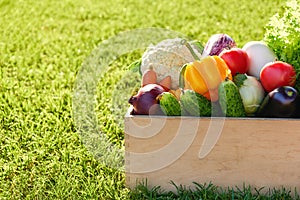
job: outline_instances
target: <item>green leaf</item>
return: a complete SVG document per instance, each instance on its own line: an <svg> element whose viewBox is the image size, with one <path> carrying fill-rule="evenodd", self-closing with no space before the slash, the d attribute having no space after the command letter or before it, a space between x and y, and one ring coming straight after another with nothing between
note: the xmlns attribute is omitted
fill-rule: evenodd
<svg viewBox="0 0 300 200"><path fill-rule="evenodd" d="M239 89L243 84L244 82L247 78L248 77L244 74L236 74L233 79L234 82Z"/></svg>
<svg viewBox="0 0 300 200"><path fill-rule="evenodd" d="M141 69L140 69L142 61L141 57L140 59L137 60L131 63L128 67L129 70L134 72L138 72L137 71L142 75Z"/></svg>
<svg viewBox="0 0 300 200"><path fill-rule="evenodd" d="M195 41L191 41L191 44L196 47L200 54L201 53L202 54L204 49L204 45L199 41L197 40L193 40Z"/></svg>

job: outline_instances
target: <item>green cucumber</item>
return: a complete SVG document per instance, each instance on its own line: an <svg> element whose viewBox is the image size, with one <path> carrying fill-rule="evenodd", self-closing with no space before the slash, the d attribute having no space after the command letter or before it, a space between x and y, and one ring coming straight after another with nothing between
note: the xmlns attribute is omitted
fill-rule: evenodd
<svg viewBox="0 0 300 200"><path fill-rule="evenodd" d="M192 90L186 89L185 91L184 89L180 97L180 100L183 110L187 111L190 114L188 115L197 116L211 116L212 108L211 101L207 99L207 98Z"/></svg>
<svg viewBox="0 0 300 200"><path fill-rule="evenodd" d="M163 111L165 115L170 116L180 116L181 114L181 106L179 102L175 96L172 93L168 92L164 92L158 96L158 101L162 111Z"/></svg>
<svg viewBox="0 0 300 200"><path fill-rule="evenodd" d="M246 115L241 96L238 88L232 80L226 79L220 84L218 88L219 102L221 108L226 117L245 117Z"/></svg>

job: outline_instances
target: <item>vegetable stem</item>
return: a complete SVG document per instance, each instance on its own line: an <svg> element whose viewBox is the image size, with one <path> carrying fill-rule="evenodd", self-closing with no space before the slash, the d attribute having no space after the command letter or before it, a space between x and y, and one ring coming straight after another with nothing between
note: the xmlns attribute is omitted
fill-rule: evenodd
<svg viewBox="0 0 300 200"><path fill-rule="evenodd" d="M200 59L195 52L191 46L187 41L186 39L182 39L181 42L182 45L184 45L188 48L192 55L195 60L200 60Z"/></svg>
<svg viewBox="0 0 300 200"><path fill-rule="evenodd" d="M237 86L239 88L242 86L244 82L247 78L248 77L244 74L240 74L238 73L234 78L234 82Z"/></svg>

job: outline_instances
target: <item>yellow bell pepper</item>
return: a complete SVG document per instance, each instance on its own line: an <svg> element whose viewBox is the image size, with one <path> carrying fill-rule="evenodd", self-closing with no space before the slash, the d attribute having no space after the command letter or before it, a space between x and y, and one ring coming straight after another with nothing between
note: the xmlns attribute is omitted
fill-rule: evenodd
<svg viewBox="0 0 300 200"><path fill-rule="evenodd" d="M208 56L198 60L193 61L195 62L188 63L182 68L181 73L184 83L184 89L191 89L200 94L206 96L209 100L215 101L218 99L217 94L217 90L220 83L226 79L226 77L232 80L232 76L230 70L223 59L218 56Z"/></svg>

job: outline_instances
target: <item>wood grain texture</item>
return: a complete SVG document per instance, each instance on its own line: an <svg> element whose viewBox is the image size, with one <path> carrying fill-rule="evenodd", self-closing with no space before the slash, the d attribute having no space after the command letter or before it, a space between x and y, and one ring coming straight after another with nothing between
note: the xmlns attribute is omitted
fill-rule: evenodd
<svg viewBox="0 0 300 200"><path fill-rule="evenodd" d="M290 119L269 119L247 118L226 118L223 125L221 134L218 140L208 155L201 159L199 157L199 151L212 119L208 118L182 117L151 117L152 124L158 124L163 121L163 126L159 129L150 125L148 116L132 116L128 114L125 116L126 184L131 188L135 186L137 182L147 179L149 187L160 185L163 189L170 190L176 189L170 183L170 181L187 186L193 186L193 181L200 183L207 183L211 182L222 187L250 185L257 188L265 187L270 188L283 186L300 189L300 120ZM157 153L175 140L177 141L171 152L178 154L174 162L168 163L164 163L173 159L174 155L170 155L170 151L166 153ZM144 133L151 132L152 128L157 130L149 137L143 138ZM179 153L181 142L183 146L188 146L183 152ZM182 132L183 129L179 127L184 124L190 130ZM148 157L146 161L143 156L152 153L151 162ZM143 132L139 124L148 124L149 126L144 127L145 131ZM166 164L159 169L160 162ZM195 137L190 136L196 131ZM134 153L140 153L139 157ZM156 170L151 171L151 167ZM140 135L142 138L135 137ZM193 140L189 143L187 140Z"/></svg>

